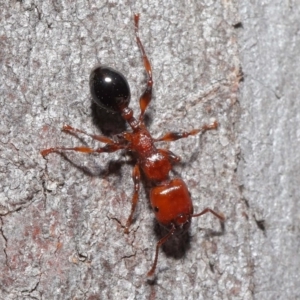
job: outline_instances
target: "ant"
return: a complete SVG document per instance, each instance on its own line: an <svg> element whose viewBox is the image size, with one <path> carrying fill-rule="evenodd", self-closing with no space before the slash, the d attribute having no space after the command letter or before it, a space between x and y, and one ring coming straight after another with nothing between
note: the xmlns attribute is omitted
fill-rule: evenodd
<svg viewBox="0 0 300 300"><path fill-rule="evenodd" d="M85 153L109 153L124 149L134 154L136 161L132 175L134 187L131 203L131 211L126 223L124 232L129 234L129 228L132 222L134 213L137 205L142 173L145 180L151 183L150 196L150 201L157 222L169 230L167 234L157 242L155 256L152 266L147 275L153 277L157 265L159 249L173 234L185 231L190 227L191 219L205 214L209 212L224 222L226 217L207 207L199 213L194 214L192 200L185 182L180 177L170 178L169 174L174 164L179 162L180 158L170 151L156 148L155 143L161 141L170 142L210 130L217 129L218 125L216 121L209 125L205 125L198 129L180 132L169 132L159 138L153 138L144 124L144 114L151 100L153 83L151 65L138 34L139 14L135 14L134 18L136 42L141 52L144 66L147 76L147 87L139 99L140 107L140 115L137 120L133 115L133 110L129 108L130 96L130 89L126 79L121 73L109 67L99 66L92 70L89 82L91 94L94 102L111 113L119 113L133 131L125 131L111 139L105 136L89 134L82 130L74 128L69 125L64 125L62 131L72 134L84 134L97 141L102 142L106 146L95 149L84 146L70 148L66 147L55 147L42 150L40 154L44 157L53 152L73 151Z"/></svg>

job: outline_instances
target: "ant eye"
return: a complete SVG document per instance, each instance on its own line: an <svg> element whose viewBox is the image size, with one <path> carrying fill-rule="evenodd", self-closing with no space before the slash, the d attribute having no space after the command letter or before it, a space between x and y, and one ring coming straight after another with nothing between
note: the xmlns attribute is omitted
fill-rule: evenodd
<svg viewBox="0 0 300 300"><path fill-rule="evenodd" d="M158 207L154 207L154 211L157 212L159 211L159 208Z"/></svg>
<svg viewBox="0 0 300 300"><path fill-rule="evenodd" d="M109 67L99 66L91 71L89 82L91 94L94 102L100 106L112 112L120 112L129 105L130 99L130 89L127 81L123 74Z"/></svg>

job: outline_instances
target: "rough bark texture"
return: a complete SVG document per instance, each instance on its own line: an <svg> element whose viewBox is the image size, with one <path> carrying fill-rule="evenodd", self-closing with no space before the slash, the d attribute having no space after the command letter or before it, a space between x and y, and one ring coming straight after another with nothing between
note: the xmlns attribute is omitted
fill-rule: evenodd
<svg viewBox="0 0 300 300"><path fill-rule="evenodd" d="M249 238L248 243L251 249L249 258L253 264L253 292L256 299L300 299L300 279L299 275L300 261L300 229L299 225L300 215L300 195L299 191L300 175L300 107L299 103L300 61L299 57L300 47L300 18L300 1L267 1L250 4L249 1L241 1L240 13L243 27L240 31L239 45L245 80L242 86L240 101L242 112L240 124L241 157L238 174L242 184L241 188L242 194L249 205ZM256 230L254 219L263 231Z"/></svg>
<svg viewBox="0 0 300 300"><path fill-rule="evenodd" d="M291 1L284 7L272 1L261 6L242 1L240 15L237 3L225 1L68 1L28 1L0 3L1 114L0 125L0 299L276 299L299 298L299 225L299 191L295 188L299 178L299 106L296 102L299 78L299 8ZM134 36L133 15L141 12L140 35L153 66L154 96L146 116L151 131L155 137L166 131L197 128L216 119L220 129L162 146L181 156L183 163L175 167L175 173L186 181L192 195L196 213L208 206L223 213L227 219L223 230L217 219L209 215L193 220L189 239L179 238L160 251L156 282L150 284L145 276L151 266L159 234L149 207L146 187L142 189L134 223L129 234L125 236L123 227L130 210L130 200L133 189L130 158L124 153L93 155L70 153L65 155L51 154L44 160L39 153L40 149L57 145L67 146L89 144L96 148L97 144L84 136L79 138L60 132L62 125L68 124L92 133L100 133L100 127L109 133L118 131L118 125L98 118L89 96L88 79L91 69L99 63L111 66L123 72L128 79L132 93L131 105L138 115L138 98L145 86L145 74ZM245 80L241 86L241 64Z"/></svg>

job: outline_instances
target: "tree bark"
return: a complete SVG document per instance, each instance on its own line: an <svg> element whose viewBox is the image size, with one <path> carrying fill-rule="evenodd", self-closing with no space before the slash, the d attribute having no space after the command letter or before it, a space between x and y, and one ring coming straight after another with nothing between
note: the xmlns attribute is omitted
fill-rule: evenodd
<svg viewBox="0 0 300 300"><path fill-rule="evenodd" d="M0 168L0 213L1 219L0 242L0 299L291 299L299 297L298 271L299 265L299 191L296 185L299 181L299 107L297 100L299 85L299 7L293 2L282 4L270 1L263 4L241 1L239 10L237 2L217 1L137 1L133 2L65 1L41 1L27 0L1 4L0 15L1 71ZM60 131L64 123L95 134L111 135L124 129L118 118L98 110L91 102L88 80L91 69L98 64L108 65L122 72L128 80L132 94L131 105L137 117L139 110L138 99L145 87L146 77L140 53L135 42L133 16L137 11L140 15L140 36L153 67L154 95L146 114L147 125L155 138L171 130L189 130L217 120L218 130L159 146L181 156L182 162L174 167L174 176L180 176L186 182L193 199L195 214L208 207L224 214L227 219L223 227L215 216L207 215L194 219L188 236L176 237L160 251L155 282L148 282L146 275L154 259L155 246L163 231L156 224L149 204L147 183L142 186L137 210L129 234L124 235L124 225L130 212L133 183L131 177L133 158L124 152L96 155L86 155L77 153L51 154L44 159L40 154L41 149L54 146L99 145L89 138L68 135Z"/></svg>

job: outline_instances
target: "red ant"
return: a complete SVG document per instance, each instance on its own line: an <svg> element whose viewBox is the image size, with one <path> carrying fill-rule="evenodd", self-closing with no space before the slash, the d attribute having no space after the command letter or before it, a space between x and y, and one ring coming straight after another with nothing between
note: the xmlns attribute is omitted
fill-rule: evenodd
<svg viewBox="0 0 300 300"><path fill-rule="evenodd" d="M205 208L202 212L194 214L192 201L187 186L181 178L176 178L170 179L169 174L172 169L172 165L179 162L180 158L168 150L156 148L155 143L161 141L170 142L209 130L217 129L218 125L216 121L209 125L205 125L200 128L187 132L169 132L157 139L153 138L144 124L144 113L151 100L153 83L152 76L152 68L138 34L139 14L135 14L134 18L136 42L142 54L143 64L148 77L147 82L147 86L139 100L141 113L138 120L134 118L132 109L129 108L130 96L130 90L126 78L119 72L109 67L101 66L94 69L90 76L90 89L93 100L100 106L111 112L121 114L122 118L128 123L132 130L131 132L126 131L118 135L113 139L103 136L89 134L84 131L74 128L68 125L63 126L63 131L69 133L81 133L105 144L105 146L95 149L83 146L70 148L62 147L57 147L45 149L41 151L42 156L44 157L53 152L72 151L87 153L93 153L114 152L118 150L125 149L131 152L135 155L137 162L133 169L132 177L134 182L131 211L125 226L125 233L129 233L129 228L131 224L138 200L138 195L140 187L141 175L141 170L145 179L153 185L150 191L150 201L157 221L170 231L164 237L157 242L154 261L150 270L147 275L151 277L154 273L157 265L159 248L176 232L180 232L189 228L191 223L191 218L198 217L209 212L224 222L225 217L209 208Z"/></svg>

